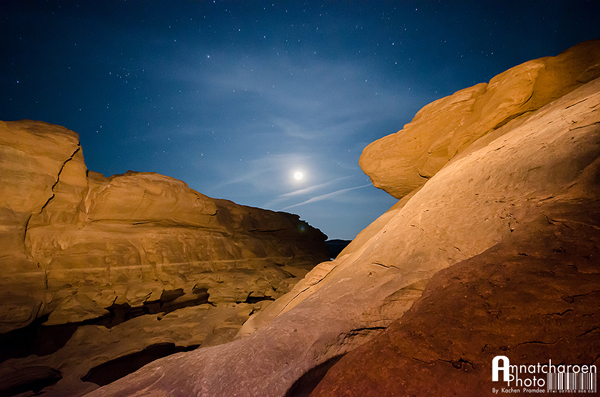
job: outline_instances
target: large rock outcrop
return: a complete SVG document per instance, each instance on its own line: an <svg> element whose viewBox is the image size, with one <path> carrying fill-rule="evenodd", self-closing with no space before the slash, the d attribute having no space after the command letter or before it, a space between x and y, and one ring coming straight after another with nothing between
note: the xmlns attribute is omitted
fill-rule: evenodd
<svg viewBox="0 0 600 397"><path fill-rule="evenodd" d="M599 333L600 315L600 209L597 202L590 217L588 210L577 205L559 208L560 219L542 217L516 231L498 244L481 254L436 273L412 308L377 337L346 355L329 370L311 396L473 396L492 395L491 389L509 386L503 382L492 382L492 363L495 356L507 356L513 365L544 365L549 362L583 366L599 365L600 337ZM521 375L522 380L542 379L542 390L546 390L546 374L540 373Z"/></svg>
<svg viewBox="0 0 600 397"><path fill-rule="evenodd" d="M94 392L92 396L236 395L240 396L325 395L440 395L435 383L448 374L443 395L478 395L492 390L489 357L499 351L516 361L524 357L536 359L548 354L580 364L598 364L598 357L589 354L600 324L595 308L600 307L597 287L600 264L598 244L600 225L600 80L600 40L577 46L556 57L529 62L496 77L487 85L477 85L423 108L408 128L386 139L390 148L409 147L408 153L369 146L360 161L374 182L402 200L363 231L334 261L318 265L288 293L243 324L239 339L223 345L170 356ZM436 120L423 129L415 132L420 120ZM416 375L414 380L405 381L403 371ZM369 340L373 341L346 356L341 357ZM381 387L370 389L373 382L383 381ZM528 306L520 311L516 303ZM364 163L373 163L375 172Z"/></svg>
<svg viewBox="0 0 600 397"><path fill-rule="evenodd" d="M286 292L317 263L327 259L326 236L299 219L296 215L241 206L229 201L209 198L191 189L181 181L154 173L128 173L107 178L86 168L77 133L65 128L35 121L0 122L0 286L0 324L1 360L30 354L45 355L56 352L75 330L71 324L99 327L108 325L121 347L111 349L115 352L88 357L95 365L142 350L150 344L174 343L179 347L204 345L230 339L249 315ZM130 318L154 314L145 327L158 328L156 318L184 307L201 305L196 311L179 318L180 326L188 330L158 331L151 329L146 339L127 345L126 338L139 338L139 325L131 329L119 324ZM90 370L90 361L73 359L72 346L70 353L58 352L51 358L10 359L0 366L4 387L8 378L20 379L12 369L21 368L21 375L31 367L50 360L48 367L57 370L68 365L56 357L65 357L77 364L80 378ZM189 332L199 315L209 318L204 331L190 337ZM59 344L54 336L39 338L50 329L61 335ZM79 330L80 333L108 332ZM210 306L212 314L203 313Z"/></svg>
<svg viewBox="0 0 600 397"><path fill-rule="evenodd" d="M397 133L379 139L365 148L359 160L360 165L376 187L380 188L399 199L425 183L453 158L471 146L476 140L497 130L509 121L536 110L580 86L600 76L600 47L597 41L588 41L575 46L555 57L549 57L533 60L514 67L492 78L489 83L483 83L462 90L425 106L416 114L413 120Z"/></svg>

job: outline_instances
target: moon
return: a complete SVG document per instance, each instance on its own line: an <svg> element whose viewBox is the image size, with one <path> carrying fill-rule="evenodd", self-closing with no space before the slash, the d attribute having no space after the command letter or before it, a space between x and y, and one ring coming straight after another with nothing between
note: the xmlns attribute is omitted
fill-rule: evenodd
<svg viewBox="0 0 600 397"><path fill-rule="evenodd" d="M302 172L298 171L294 173L294 179L298 181L302 180L304 178L304 174Z"/></svg>

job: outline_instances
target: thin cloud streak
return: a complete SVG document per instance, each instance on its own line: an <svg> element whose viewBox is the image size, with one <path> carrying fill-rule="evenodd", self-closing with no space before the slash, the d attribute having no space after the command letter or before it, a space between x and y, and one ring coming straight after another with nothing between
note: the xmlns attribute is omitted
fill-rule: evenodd
<svg viewBox="0 0 600 397"><path fill-rule="evenodd" d="M340 181L352 178L352 176L347 176L343 177L337 178L331 181L301 189L287 193L282 194L277 198L286 198L295 196L308 193L317 189L325 187Z"/></svg>
<svg viewBox="0 0 600 397"><path fill-rule="evenodd" d="M353 178L353 176L344 176L346 177L341 177L324 183L318 184L301 189L279 195L274 199L265 204L265 207L270 207L283 201L285 201L292 197L310 193L314 191L331 185L341 181Z"/></svg>
<svg viewBox="0 0 600 397"><path fill-rule="evenodd" d="M372 186L372 184L367 184L361 186L343 189L326 194L319 196L317 196L303 202L286 207L281 210L285 210L303 205L320 201L332 198L348 191L354 190L358 189Z"/></svg>
<svg viewBox="0 0 600 397"><path fill-rule="evenodd" d="M279 154L271 154L250 160L246 164L244 168L245 172L222 182L213 188L215 190L228 186L242 183L251 184L257 189L262 190L272 190L284 181L281 180L274 184L277 179L276 174L280 178L282 178L280 170L290 168L294 165L299 164L310 164L312 161L311 157L306 155L293 153L283 153ZM229 169L230 165L224 168ZM266 178L259 177L266 175Z"/></svg>

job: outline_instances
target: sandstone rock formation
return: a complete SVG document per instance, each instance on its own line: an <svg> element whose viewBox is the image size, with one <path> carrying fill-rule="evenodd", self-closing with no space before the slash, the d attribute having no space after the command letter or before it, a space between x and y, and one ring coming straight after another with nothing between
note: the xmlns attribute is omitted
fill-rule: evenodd
<svg viewBox="0 0 600 397"><path fill-rule="evenodd" d="M600 283L600 209L596 201L592 216L577 204L555 209L562 219L548 218L544 216L517 230L501 242L483 253L435 274L421 297L405 315L372 340L346 355L328 371L311 396L383 396L398 395L433 396L450 395L463 396L492 395L491 390L507 384L491 382L492 363L494 356L508 356L512 365L546 364L551 360L555 364L599 365ZM536 378L546 381L546 374L521 375L522 380Z"/></svg>
<svg viewBox="0 0 600 397"><path fill-rule="evenodd" d="M253 310L257 310L259 305L244 303L218 303L213 305L204 304L182 308L165 314L164 312L139 316L113 326L104 323L81 325L76 328L64 346L51 354L8 359L0 365L0 395L9 395L30 390L37 391L45 388L44 396L79 396L122 377L154 359L178 352L192 350L200 346L205 347L227 342L232 339Z"/></svg>
<svg viewBox="0 0 600 397"><path fill-rule="evenodd" d="M489 83L483 83L467 88L427 105L419 111L411 122L398 132L375 141L365 148L359 162L365 173L369 175L374 185L399 199L423 184L458 154L470 147L476 140L497 130L509 121L536 110L580 86L600 76L600 47L597 41L587 41L567 50L555 57L549 57L533 60L514 67L492 78Z"/></svg>
<svg viewBox="0 0 600 397"><path fill-rule="evenodd" d="M61 351L56 352L76 329L72 324L93 327L112 326L111 330L81 331L120 335L114 340L120 347L108 349L87 361L88 367L78 362L78 376L84 376L91 367L143 349L150 344L173 343L181 348L230 339L249 315L286 292L317 263L327 259L326 236L294 215L241 206L229 201L209 198L191 189L184 182L153 173L128 173L107 178L86 168L77 134L65 128L34 121L0 122L0 263L3 269L0 284L0 360L12 359L0 365L0 375L5 374L2 384L7 387L10 376L16 388L23 374L54 377L59 370L64 378L72 365L65 362L73 359L73 340ZM191 319L178 321L184 329L156 330L157 317L184 307L202 305L198 313L210 307L204 331L188 336L199 314L190 313ZM124 320L144 315L152 316L140 321L150 322L148 336L128 345L119 341L127 335L135 340L138 328L114 327ZM45 355L54 353L51 358L16 359L30 354ZM54 334L43 347L39 336L52 330ZM29 371L35 365L47 366L47 371ZM160 322L165 325L168 314Z"/></svg>
<svg viewBox="0 0 600 397"><path fill-rule="evenodd" d="M600 78L600 41L591 41L575 47L554 58L544 58L515 67L484 84L467 89L425 107L404 130L366 149L360 163L376 184L402 200L363 231L334 261L318 265L288 293L243 324L239 339L226 344L175 355L151 363L140 370L90 394L94 396L236 395L241 396L345 395L437 395L441 389L433 384L446 376L444 395L478 395L492 389L489 358L500 351L515 360L535 360L547 355L582 364L600 363L594 353L600 323L597 312L600 302L597 287L600 265L598 245L600 225ZM404 371L416 377L405 381ZM370 339L370 343L343 357ZM378 380L383 386L371 389Z"/></svg>

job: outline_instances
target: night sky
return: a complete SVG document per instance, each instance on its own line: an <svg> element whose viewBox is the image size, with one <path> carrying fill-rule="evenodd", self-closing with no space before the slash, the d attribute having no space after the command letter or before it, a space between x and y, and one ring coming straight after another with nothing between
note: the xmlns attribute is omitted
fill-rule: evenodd
<svg viewBox="0 0 600 397"><path fill-rule="evenodd" d="M214 198L225 198L241 204L296 213L332 238L350 239L397 201L373 186L357 164L365 145L402 128L423 105L463 88L491 80L494 75L530 59L554 55L582 41L600 37L600 1L373 1L369 2L145 1L1 1L0 6L0 120L34 119L64 126L79 133L87 168L108 176L132 170L157 172L185 181L191 188Z"/></svg>

